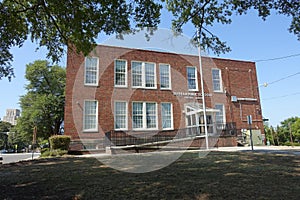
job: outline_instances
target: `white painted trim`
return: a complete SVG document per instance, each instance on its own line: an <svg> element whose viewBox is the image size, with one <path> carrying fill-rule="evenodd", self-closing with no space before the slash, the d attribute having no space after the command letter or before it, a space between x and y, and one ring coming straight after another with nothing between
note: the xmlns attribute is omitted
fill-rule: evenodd
<svg viewBox="0 0 300 200"><path fill-rule="evenodd" d="M134 122L132 118L132 130L137 131L145 131L158 130L158 106L157 102L141 101L133 101L132 104L132 113L131 117L133 118L133 104L136 103L142 103L142 126L144 127L140 128L133 128L134 126ZM147 128L147 120L146 109L146 105L147 103L151 103L155 104L155 108L156 116L155 114L156 122L156 127L154 128Z"/></svg>
<svg viewBox="0 0 300 200"><path fill-rule="evenodd" d="M128 102L126 101L115 101L114 104L114 130L119 131L123 131L121 130L126 131L128 130ZM125 128L116 128L116 103L125 103L126 105L125 109L127 110L125 110L126 116L125 121L126 125L125 123Z"/></svg>
<svg viewBox="0 0 300 200"><path fill-rule="evenodd" d="M162 126L162 130L174 130L174 124L173 109L173 104L170 102L161 102L161 118ZM169 128L163 128L163 120L162 119L163 115L162 108L162 104L170 104L171 106L171 127Z"/></svg>
<svg viewBox="0 0 300 200"><path fill-rule="evenodd" d="M134 88L151 89L157 89L157 82L156 63L152 62L140 61L132 60L131 63L131 87ZM140 86L133 86L133 81L132 64L134 62L138 62L142 64L142 85ZM146 73L145 66L146 63L153 64L154 66L154 87L146 87L146 75L145 77Z"/></svg>
<svg viewBox="0 0 300 200"><path fill-rule="evenodd" d="M198 73L197 75L198 70L197 72L197 67L193 66L188 66L186 67L186 71L187 85L188 91L199 91L198 84ZM196 83L196 88L194 89L189 89L188 76L187 68L188 69L189 68L194 68L195 70L195 83L196 81L195 85Z"/></svg>
<svg viewBox="0 0 300 200"><path fill-rule="evenodd" d="M212 81L213 91L217 93L222 93L223 91L222 75L221 69L217 68L212 68ZM219 80L220 78L219 82L220 86L220 90L215 90L214 87L214 83L213 72L214 70L218 70L219 74Z"/></svg>
<svg viewBox="0 0 300 200"><path fill-rule="evenodd" d="M119 88L127 88L128 86L128 64L127 60L123 59L114 59L114 87ZM125 61L125 85L116 85L116 61Z"/></svg>
<svg viewBox="0 0 300 200"><path fill-rule="evenodd" d="M84 85L87 86L99 86L99 57L91 56L93 57L85 57L84 68ZM86 82L86 59L89 58L93 58L97 59L97 69L96 82L95 84L87 83Z"/></svg>
<svg viewBox="0 0 300 200"><path fill-rule="evenodd" d="M83 132L87 133L88 132L98 132L98 123L99 125L98 118L98 113L99 105L98 101L93 99L94 100L85 99L87 100L84 100L83 115L83 128L82 126ZM86 102L89 102L87 101L92 102L96 102L96 129L84 129L85 125L85 106Z"/></svg>
<svg viewBox="0 0 300 200"><path fill-rule="evenodd" d="M171 79L172 81L171 70L171 65L167 63L159 63L159 72L160 86L160 90L172 90L172 82ZM161 65L167 65L169 70L169 87L167 88L162 88L161 85L161 80L160 76L161 74L160 75L161 71L161 67L160 69Z"/></svg>

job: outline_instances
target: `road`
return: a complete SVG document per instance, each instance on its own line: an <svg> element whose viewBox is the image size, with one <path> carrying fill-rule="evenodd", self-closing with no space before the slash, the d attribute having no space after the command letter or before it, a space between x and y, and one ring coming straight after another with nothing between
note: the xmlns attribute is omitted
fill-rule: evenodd
<svg viewBox="0 0 300 200"><path fill-rule="evenodd" d="M6 164L11 163L18 162L22 160L27 160L32 158L32 153L8 153L6 154L0 154L0 158L1 156L3 157L2 164ZM40 153L34 153L33 158L38 158L40 155Z"/></svg>

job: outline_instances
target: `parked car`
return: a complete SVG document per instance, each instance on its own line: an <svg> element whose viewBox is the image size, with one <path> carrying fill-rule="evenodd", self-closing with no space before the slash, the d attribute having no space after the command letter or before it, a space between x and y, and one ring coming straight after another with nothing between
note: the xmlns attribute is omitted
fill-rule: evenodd
<svg viewBox="0 0 300 200"><path fill-rule="evenodd" d="M5 149L4 149L0 150L1 155L3 153L7 153L9 152Z"/></svg>

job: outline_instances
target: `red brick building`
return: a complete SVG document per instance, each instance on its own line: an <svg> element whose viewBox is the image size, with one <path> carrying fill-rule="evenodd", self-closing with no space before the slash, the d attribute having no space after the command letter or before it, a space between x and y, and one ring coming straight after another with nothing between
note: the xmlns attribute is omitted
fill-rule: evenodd
<svg viewBox="0 0 300 200"><path fill-rule="evenodd" d="M204 127L204 121L198 56L163 52L98 45L87 58L72 50L68 50L67 67L66 100L65 113L65 134L72 137L71 150L90 149L103 149L108 145L119 145L140 144L144 141L162 141L176 138L180 138L186 142L189 136L191 141L188 145L193 146L203 145ZM253 129L263 132L263 125L256 70L254 62L215 58L202 57L204 88L207 119L207 127L210 146L236 146L238 138L244 130L248 129L247 116L252 115Z"/></svg>

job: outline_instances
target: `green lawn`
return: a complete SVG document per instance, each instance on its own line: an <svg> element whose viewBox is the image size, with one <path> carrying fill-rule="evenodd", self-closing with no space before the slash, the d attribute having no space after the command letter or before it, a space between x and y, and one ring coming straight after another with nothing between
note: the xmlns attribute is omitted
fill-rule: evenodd
<svg viewBox="0 0 300 200"><path fill-rule="evenodd" d="M237 152L212 152L204 158L199 158L198 153L185 153L182 157L172 164L160 170L147 173L139 174L128 173L115 170L108 167L93 158L78 158L70 157L46 159L40 159L40 160L0 166L0 199L290 199L300 199L300 160L299 156L293 155L286 155L264 154L248 152L239 153Z"/></svg>

